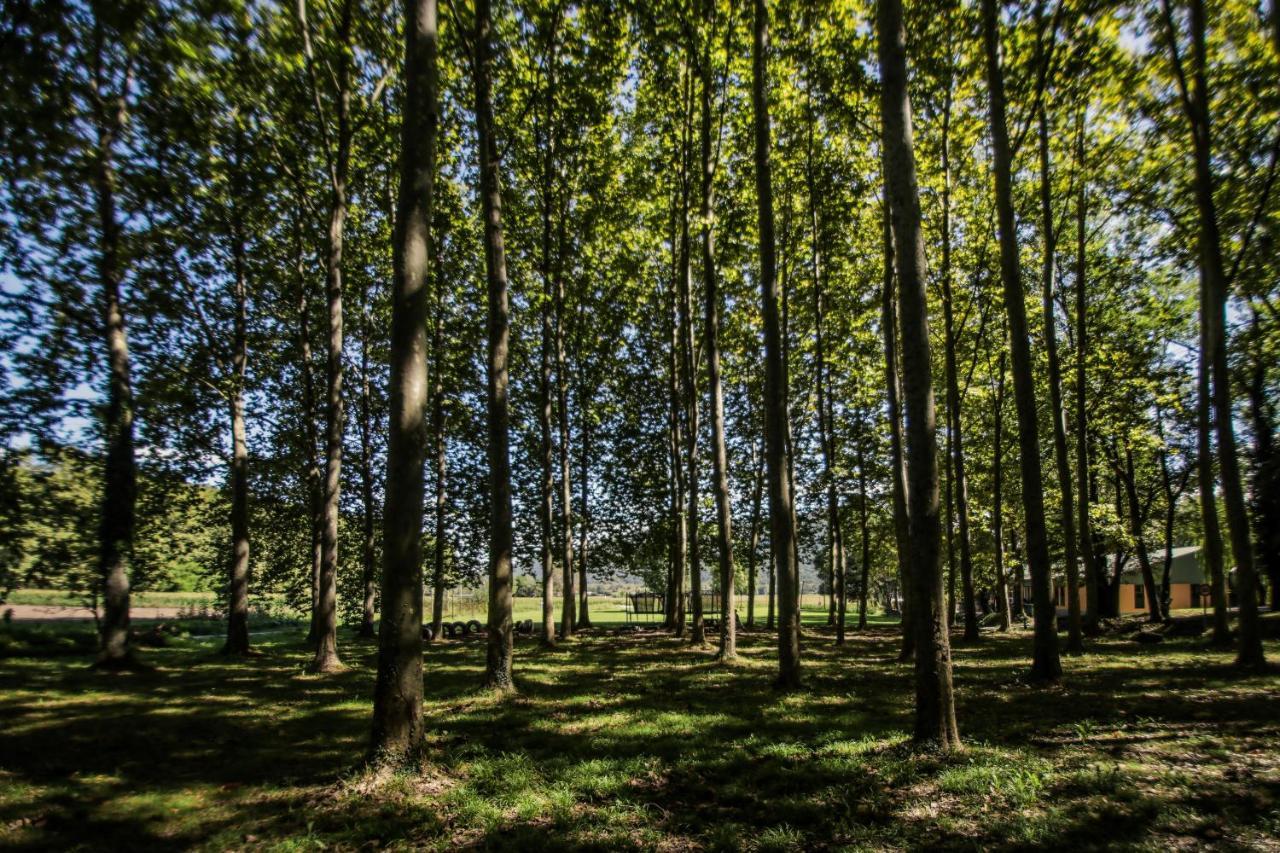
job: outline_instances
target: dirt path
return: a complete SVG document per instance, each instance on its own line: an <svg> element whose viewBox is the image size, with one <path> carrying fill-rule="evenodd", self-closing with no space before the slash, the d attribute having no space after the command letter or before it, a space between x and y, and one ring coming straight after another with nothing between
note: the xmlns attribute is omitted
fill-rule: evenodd
<svg viewBox="0 0 1280 853"><path fill-rule="evenodd" d="M0 617L11 612L13 621L93 621L93 611L86 607L71 605L41 605L7 604L0 606ZM130 607L130 614L132 619L171 619L179 617L180 607Z"/></svg>

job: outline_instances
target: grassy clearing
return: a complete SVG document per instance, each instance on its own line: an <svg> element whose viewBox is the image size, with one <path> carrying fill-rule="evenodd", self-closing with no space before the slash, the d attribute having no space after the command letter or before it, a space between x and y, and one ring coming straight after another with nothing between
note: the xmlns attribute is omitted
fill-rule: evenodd
<svg viewBox="0 0 1280 853"><path fill-rule="evenodd" d="M326 678L303 674L308 652L291 633L262 636L263 659L229 663L216 656L217 641L179 638L166 648L146 650L155 672L113 676L87 671L83 655L0 659L0 844L21 848L169 848L293 850L390 846L432 849L801 849L915 847L1275 847L1280 830L1280 684L1275 673L1242 676L1229 667L1230 655L1184 639L1149 648L1119 638L1099 641L1088 656L1067 660L1065 686L1040 691L1020 683L1030 637L1021 633L955 651L960 721L969 748L953 759L915 754L909 748L911 670L894 662L895 632L878 627L836 650L825 631L806 632L806 690L786 696L771 691L772 641L762 632L744 636L740 665L715 664L712 653L657 634L596 633L547 651L523 640L517 652L519 695L503 698L479 691L484 647L476 641L444 642L426 652L429 741L419 768L377 775L359 769L369 721L374 647L343 635L347 672ZM1280 659L1280 644L1269 640L1268 655Z"/></svg>

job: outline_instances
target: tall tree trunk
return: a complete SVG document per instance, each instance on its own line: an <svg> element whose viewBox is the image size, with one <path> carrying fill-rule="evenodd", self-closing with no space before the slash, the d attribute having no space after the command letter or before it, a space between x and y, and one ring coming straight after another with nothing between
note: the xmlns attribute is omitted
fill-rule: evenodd
<svg viewBox="0 0 1280 853"><path fill-rule="evenodd" d="M371 745L372 756L402 756L417 746L422 736L422 516L428 435L425 416L428 397L427 324L429 292L428 271L438 117L436 98L438 38L436 0L405 0L405 96L401 136L400 179L393 252L394 265L390 367L387 465L383 527L382 619L379 628L379 649Z"/></svg>
<svg viewBox="0 0 1280 853"><path fill-rule="evenodd" d="M699 505L700 501L699 488L700 483L698 450L699 416L695 338L693 328L692 271L689 226L686 203L681 222L681 263L679 304L680 316L682 361L683 399L685 411L685 462L687 498L687 525L691 615L691 642L700 645L705 644L705 627L702 607Z"/></svg>
<svg viewBox="0 0 1280 853"><path fill-rule="evenodd" d="M684 497L684 477L682 455L680 377L680 349L677 316L678 282L682 267L679 258L674 222L676 216L673 202L672 246L673 250L673 277L669 291L666 314L669 346L667 368L668 395L669 399L668 420L670 467L672 540L670 547L671 569L664 610L664 626L683 637L684 625L683 591L687 557L687 536Z"/></svg>
<svg viewBox="0 0 1280 853"><path fill-rule="evenodd" d="M1076 145L1077 191L1076 210L1075 329L1076 348L1075 365L1075 438L1077 515L1079 524L1078 545L1085 569L1086 602L1083 629L1088 636L1098 636L1099 630L1101 568L1095 554L1090 511L1087 392L1086 375L1087 331L1086 251L1087 241L1087 181L1085 151L1085 111L1081 109Z"/></svg>
<svg viewBox="0 0 1280 853"><path fill-rule="evenodd" d="M939 482L925 274L926 262L916 172L908 82L905 26L900 0L880 0L877 16L877 41L881 80L881 119L886 189L897 255L899 309L902 326L903 379L906 410L906 453L911 544L911 594L915 640L916 701L915 742L948 751L961 746L955 717L947 618L944 613L940 553Z"/></svg>
<svg viewBox="0 0 1280 853"><path fill-rule="evenodd" d="M901 388L898 368L897 319L894 266L894 247L887 189L887 167L882 213L883 282L881 296L881 322L885 361L887 408L889 423L892 506L897 563L902 634L899 661L911 660L915 652L915 633L911 626L912 613L908 593L911 560L907 508L907 486L904 459L901 408Z"/></svg>
<svg viewBox="0 0 1280 853"><path fill-rule="evenodd" d="M827 384L826 354L823 324L825 301L822 261L820 249L820 221L813 161L813 121L810 115L807 148L807 176L810 223L811 262L814 288L817 416L826 490L828 539L827 588L829 594L828 623L836 625L836 645L842 645L846 639L842 615L844 610L844 568L843 538L839 517L839 505L834 472L835 441L833 419Z"/></svg>
<svg viewBox="0 0 1280 853"><path fill-rule="evenodd" d="M121 102L111 115L97 114L97 148L94 165L93 184L99 226L98 273L101 290L102 332L108 370L107 404L104 415L105 456L99 537L98 570L103 586L103 616L100 623L100 652L95 666L108 669L128 668L135 665L129 642L130 614L130 588L129 573L135 528L136 482L131 371L123 307L120 296L123 274L120 253L120 229L115 202L116 178L114 147L124 119L124 108Z"/></svg>
<svg viewBox="0 0 1280 853"><path fill-rule="evenodd" d="M579 604L578 609L579 627L591 627L588 594L587 534L589 525L588 480L591 447L590 442L590 427L588 420L590 401L586 387L580 385L578 394L579 402L580 429L581 445L579 457L580 471L580 521L578 526L579 544L577 551Z"/></svg>
<svg viewBox="0 0 1280 853"><path fill-rule="evenodd" d="M1047 683L1060 679L1061 673L1045 517L1034 377L1012 195L1012 155L1006 123L1004 85L1000 60L998 0L981 0L990 112L990 127L1004 297L1008 317L1013 384L1019 431L1019 452L1027 554L1032 579L1035 633L1031 679Z"/></svg>
<svg viewBox="0 0 1280 853"><path fill-rule="evenodd" d="M1010 629L1012 620L1011 607L1004 556L1003 507L1003 414L1005 391L1005 356L1002 348L999 359L996 399L994 412L992 480L993 484L993 505L992 528L994 564L1001 617L1000 630L1005 633ZM1019 620L1022 616L1021 583L1014 591Z"/></svg>
<svg viewBox="0 0 1280 853"><path fill-rule="evenodd" d="M473 70L477 146L480 169L487 283L488 321L488 455L490 487L490 545L486 685L503 691L515 689L512 677L513 638L512 565L512 502L509 448L508 372L509 326L509 300L502 220L499 153L495 138L491 89L492 73L492 22L489 0L476 0Z"/></svg>
<svg viewBox="0 0 1280 853"><path fill-rule="evenodd" d="M580 623L585 624L587 620L585 614L578 614L578 591L575 573L573 546L573 519L572 496L567 364L565 349L565 289L562 266L558 258L555 270L555 340L560 478L560 537L559 548L562 567L563 593L562 618L560 630L561 640L571 637ZM561 217L561 228L565 224Z"/></svg>
<svg viewBox="0 0 1280 853"><path fill-rule="evenodd" d="M865 452L865 437L863 433L862 412L858 414L859 432L857 438L857 455L859 490L859 523L861 543L861 566L859 596L859 608L858 631L865 630L867 623L867 606L869 590L870 552L870 534L868 520L868 497Z"/></svg>
<svg viewBox="0 0 1280 853"><path fill-rule="evenodd" d="M370 318L367 292L362 297L360 308L361 315L360 396L360 466L362 509L362 576L363 594L360 636L370 638L375 636L377 588L373 460L372 437L372 406L369 373ZM419 439L423 443L424 459L426 434L425 429ZM422 390L425 412L426 384ZM423 341L425 360L425 330L424 326Z"/></svg>
<svg viewBox="0 0 1280 853"><path fill-rule="evenodd" d="M775 628L776 605L776 592L777 566L776 562L773 558L772 544L770 544L769 581L767 592L767 603L766 628L771 631Z"/></svg>
<svg viewBox="0 0 1280 853"><path fill-rule="evenodd" d="M344 58L336 70L337 132L335 148L330 157L330 208L327 238L326 277L327 322L325 459L322 508L323 518L321 537L322 552L318 602L316 652L309 669L314 672L328 672L343 669L337 650L337 584L341 470L343 450L343 278L344 228L348 204L347 189L352 131L350 115L350 63ZM353 20L352 3L348 0L341 6L338 39L346 54L350 49ZM318 104L319 98L309 36L306 41L308 66L312 74L311 84ZM317 108L317 119L322 122L326 119ZM303 17L302 26L305 34L308 25Z"/></svg>
<svg viewBox="0 0 1280 853"><path fill-rule="evenodd" d="M707 361L713 466L713 488L717 517L719 583L721 595L718 657L724 662L736 659L736 633L733 615L735 611L732 524L720 359L719 326L719 294L714 255L714 234L712 228L715 165L712 148L712 74L709 35L705 40L700 68L701 88L700 121L701 199L700 221L704 307L704 337ZM699 623L695 617L695 633Z"/></svg>
<svg viewBox="0 0 1280 853"><path fill-rule="evenodd" d="M965 642L977 642L979 634L974 594L972 553L968 505L966 463L964 451L961 395L959 391L956 353L957 335L954 326L954 308L952 278L952 244L951 230L952 188L950 150L950 134L952 103L952 92L949 84L944 106L942 147L943 169L942 275L947 408L950 424L948 443L957 522Z"/></svg>
<svg viewBox="0 0 1280 853"><path fill-rule="evenodd" d="M1206 13L1203 0L1188 0L1193 64L1190 83L1183 82L1183 99L1193 141L1195 195L1199 222L1199 244L1201 275L1202 352L1207 353L1212 380L1212 400L1218 464L1231 548L1237 572L1238 630L1237 665L1254 669L1266 664L1259 627L1256 574L1251 533L1236 446L1230 373L1227 358L1226 306L1230 287L1225 270L1214 193L1211 123L1207 82ZM1163 0L1168 30L1167 35L1180 82L1185 79L1182 74L1169 0Z"/></svg>
<svg viewBox="0 0 1280 853"><path fill-rule="evenodd" d="M434 528L432 558L432 598L431 637L433 641L440 640L443 630L443 611L445 588L445 553L448 466L446 453L443 372L444 365L443 322L443 282L440 273L440 261L437 247L435 270L435 315L432 321L433 376L431 428L435 467L433 512ZM435 246L441 245L437 239Z"/></svg>
<svg viewBox="0 0 1280 853"><path fill-rule="evenodd" d="M757 455L753 444L753 454L757 456L754 466L755 471L751 517L748 540L748 576L747 625L750 629L755 627L755 605L757 589L757 578L758 550L760 535L764 480L764 456L761 452ZM755 424L754 419L750 419L750 423Z"/></svg>
<svg viewBox="0 0 1280 853"><path fill-rule="evenodd" d="M552 361L551 352L553 336L549 305L544 304L541 311L542 329L540 377L539 388L540 470L539 493L540 553L542 588L542 622L540 635L542 644L549 647L555 645L554 600L554 575L553 544L554 534L553 515L554 467L551 428L552 413L551 386Z"/></svg>
<svg viewBox="0 0 1280 853"><path fill-rule="evenodd" d="M248 495L248 460L244 406L244 388L247 363L247 290L244 241L237 218L231 227L234 274L234 294L235 308L231 368L230 409L232 432L232 453L230 479L232 501L231 514L232 543L228 584L227 638L223 648L223 654L241 656L249 654L250 645L248 629L250 550Z"/></svg>
<svg viewBox="0 0 1280 853"><path fill-rule="evenodd" d="M1116 471L1125 490L1130 531L1134 541L1142 578L1148 611L1148 623L1159 623L1163 620L1159 591L1156 585L1146 544L1144 531L1146 519L1137 492L1132 451L1126 442L1123 460L1115 458Z"/></svg>
<svg viewBox="0 0 1280 853"><path fill-rule="evenodd" d="M541 319L540 373L538 397L540 441L539 517L540 527L540 556L542 587L542 617L540 637L543 646L549 647L555 645L554 594L554 453L552 434L552 349L557 340L553 330L552 314L557 302L556 287L552 280L552 197L556 167L555 156L557 137L553 118L555 85L556 51L555 22L552 23L548 38L546 62L547 84L543 100L544 113L538 117L538 127L534 134L543 157L540 194L542 237L540 262L544 291L544 300L540 311Z"/></svg>
<svg viewBox="0 0 1280 853"><path fill-rule="evenodd" d="M1056 336L1056 318L1054 305L1056 236L1053 219L1051 174L1047 109L1042 104L1038 112L1040 179L1041 229L1043 233L1042 302L1045 345L1048 363L1048 380L1056 469L1060 494L1061 525L1064 544L1066 595L1068 614L1068 632L1067 653L1074 655L1083 653L1081 615L1079 601L1078 552L1075 525L1075 511L1065 421L1061 375Z"/></svg>
<svg viewBox="0 0 1280 853"><path fill-rule="evenodd" d="M800 627L797 609L789 603L797 600L798 574L794 507L787 474L789 463L787 444L789 414L787 410L786 384L787 366L783 353L779 317L780 286L777 278L770 151L770 127L767 84L768 24L765 0L754 0L752 93L755 165L760 243L762 310L765 350L765 435L769 493L771 547L782 605L778 614L779 670L776 686L785 689L798 688L800 681Z"/></svg>
<svg viewBox="0 0 1280 853"><path fill-rule="evenodd" d="M311 647L317 642L318 632L317 625L321 555L322 504L320 471L316 455L318 436L316 427L314 375L312 368L310 317L310 287L304 267L301 233L295 222L295 277L298 294L297 310L298 326L298 367L301 385L301 406L300 430L303 447L303 482L306 488L311 564L309 576L310 586L310 607L309 628L306 641Z"/></svg>

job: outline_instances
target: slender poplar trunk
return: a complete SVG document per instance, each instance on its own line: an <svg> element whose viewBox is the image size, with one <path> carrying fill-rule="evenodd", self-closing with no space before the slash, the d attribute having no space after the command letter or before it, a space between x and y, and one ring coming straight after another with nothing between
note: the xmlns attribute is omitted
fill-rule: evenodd
<svg viewBox="0 0 1280 853"><path fill-rule="evenodd" d="M950 155L951 91L948 87L943 117L943 141L942 148L944 180L943 185L942 279L943 295L945 359L947 406L950 421L949 450L957 519L965 642L975 642L980 638L974 596L972 551L968 502L966 460L964 449L961 395L959 389L956 357L957 335L954 326L954 307L952 277L952 242L951 229L952 188Z"/></svg>
<svg viewBox="0 0 1280 853"><path fill-rule="evenodd" d="M541 310L541 335L539 393L540 463L539 502L542 619L540 635L542 645L549 647L555 645L554 596L554 454L552 435L552 348L558 340L553 329L552 312L559 318L557 290L552 280L552 196L555 175L557 138L553 113L553 100L555 89L556 51L554 23L546 58L548 80L543 102L544 114L539 117L539 130L534 133L543 154L540 197L542 234L540 267L544 290L544 300Z"/></svg>
<svg viewBox="0 0 1280 853"><path fill-rule="evenodd" d="M755 604L757 588L757 578L758 550L760 534L764 479L764 455L761 451L754 463L755 472L751 518L748 540L748 583L749 591L747 605L747 627L755 628ZM751 424L755 423L754 419L750 419Z"/></svg>
<svg viewBox="0 0 1280 853"><path fill-rule="evenodd" d="M699 416L695 338L693 328L692 274L690 234L686 203L681 221L680 254L681 263L679 305L680 315L683 392L686 431L685 436L688 541L691 619L691 642L700 645L705 644L705 626L702 605L699 502L699 459L698 454Z"/></svg>
<svg viewBox="0 0 1280 853"><path fill-rule="evenodd" d="M681 268L673 223L672 233L673 277L668 294L666 317L668 325L668 351L667 374L669 404L668 415L670 469L672 538L670 547L671 570L664 610L664 625L678 636L683 636L684 624L683 592L687 557L687 535L684 505L684 477L682 455L679 342L677 316L678 279Z"/></svg>
<svg viewBox="0 0 1280 853"><path fill-rule="evenodd" d="M559 446L560 484L560 533L559 549L562 568L563 592L562 619L559 635L562 640L571 637L579 625L586 625L586 616L578 612L578 589L575 574L573 543L573 520L569 419L567 362L565 348L565 289L561 264L558 258L555 268L555 293L554 297L555 325L556 384Z"/></svg>
<svg viewBox="0 0 1280 853"><path fill-rule="evenodd" d="M445 589L446 521L448 473L445 434L443 369L444 365L443 322L443 283L440 274L440 261L437 253L435 268L435 312L432 343L434 368L433 375L431 429L435 466L434 489L434 527L433 544L431 637L433 641L440 640L443 630L443 610Z"/></svg>
<svg viewBox="0 0 1280 853"><path fill-rule="evenodd" d="M778 304L781 297L776 265L767 85L768 25L765 0L754 0L752 101L753 109L754 148L760 244L762 309L765 350L765 434L769 492L771 546L782 604L778 617L779 673L775 684L781 689L794 689L800 682L799 615L795 606L798 577L795 525L791 486L787 475L789 464L787 444L789 414L787 410L786 383L787 365L783 354Z"/></svg>
<svg viewBox="0 0 1280 853"><path fill-rule="evenodd" d="M579 386L578 396L579 400L580 429L581 445L579 457L580 467L580 521L578 525L579 541L577 557L579 605L578 609L579 627L591 627L588 593L587 537L590 517L588 501L590 446L590 427L588 421L588 415L590 400L585 386Z"/></svg>
<svg viewBox="0 0 1280 853"><path fill-rule="evenodd" d="M1139 501L1136 485L1132 451L1126 442L1123 460L1115 459L1117 473L1125 490L1127 504L1130 533L1134 541L1144 588L1148 612L1148 623L1160 623L1163 617L1160 599L1146 545L1144 531L1146 519Z"/></svg>
<svg viewBox="0 0 1280 853"><path fill-rule="evenodd" d="M1075 525L1075 513L1063 401L1061 373L1057 346L1056 317L1054 305L1056 237L1053 218L1048 119L1046 108L1042 104L1038 116L1040 179L1041 227L1043 234L1042 303L1045 345L1048 363L1048 379L1056 470L1060 494L1060 516L1064 546L1066 597L1068 613L1068 630L1067 653L1074 655L1083 653L1081 616L1079 602L1078 552Z"/></svg>
<svg viewBox="0 0 1280 853"><path fill-rule="evenodd" d="M902 326L903 379L907 429L905 433L911 549L911 590L915 643L916 699L915 741L947 752L961 746L955 716L947 619L943 611L943 594L939 547L941 536L935 418L925 276L926 263L916 173L908 82L905 26L900 0L880 0L877 15L877 41L881 80L881 111L886 190L896 247L899 279L898 303Z"/></svg>
<svg viewBox="0 0 1280 853"><path fill-rule="evenodd" d="M712 227L715 164L712 149L712 75L709 37L699 66L701 79L700 128L701 194L700 226L704 307L704 343L707 360L713 467L713 488L717 517L719 583L721 595L718 657L725 662L736 659L736 632L733 617L735 609L731 506L729 484L719 338L719 294L714 255L714 233ZM695 612L695 634L698 629L700 606Z"/></svg>
<svg viewBox="0 0 1280 853"><path fill-rule="evenodd" d="M350 63L344 58L336 70L336 109L337 137L330 167L330 207L327 237L326 275L327 324L325 461L322 504L321 563L316 626L316 653L308 669L314 672L328 672L343 669L337 648L337 584L341 470L343 451L343 278L344 228L348 205L347 189L352 131L350 115ZM341 7L338 34L338 42L349 51L352 36L353 18L352 3L348 0ZM313 75L312 84L318 104L318 86ZM308 55L308 64L314 76L314 60ZM324 122L324 116L317 111L317 119Z"/></svg>
<svg viewBox="0 0 1280 853"><path fill-rule="evenodd" d="M1183 94L1193 142L1195 195L1199 221L1199 246L1202 284L1201 299L1203 353L1207 353L1212 382L1212 400L1218 464L1231 549L1235 563L1238 610L1238 643L1237 666L1260 668L1266 664L1258 620L1257 582L1252 539L1236 446L1231 380L1227 356L1226 306L1230 288L1224 264L1214 191L1212 137L1207 79L1206 14L1203 0L1189 0L1192 59L1191 82ZM1164 0L1166 16L1170 23L1169 38L1175 61L1179 63L1168 0Z"/></svg>
<svg viewBox="0 0 1280 853"><path fill-rule="evenodd" d="M378 674L375 686L371 754L378 757L401 756L417 747L422 737L422 515L424 496L424 469L428 446L426 411L428 399L427 317L430 293L428 275L438 113L436 100L438 36L436 0L404 0L405 23L404 106L401 134L400 180L394 239L387 465L383 527L382 617L379 628Z"/></svg>
<svg viewBox="0 0 1280 853"><path fill-rule="evenodd" d="M553 543L554 536L553 515L554 468L551 429L552 410L551 391L552 360L551 351L553 336L549 305L545 304L541 310L542 332L539 395L540 458L539 505L540 537L540 556L542 587L542 623L540 633L543 646L553 646L555 642L554 607L554 576Z"/></svg>
<svg viewBox="0 0 1280 853"><path fill-rule="evenodd" d="M999 358L997 385L994 413L992 482L993 486L993 504L992 527L994 565L1001 618L999 627L1002 632L1007 632L1011 626L1012 618L1004 556L1003 509L1003 414L1005 391L1005 356L1002 349ZM1021 585L1014 594L1018 605L1018 618L1021 618L1022 607L1021 598Z"/></svg>
<svg viewBox="0 0 1280 853"><path fill-rule="evenodd" d="M362 509L362 583L363 587L362 616L359 636L369 638L376 636L375 628L377 592L377 581L375 524L371 394L369 378L370 319L366 293L362 297L361 312L360 374L361 384L359 401L360 411L360 466ZM419 440L423 442L424 460L426 435L424 431ZM425 325L423 339L423 356L425 360ZM425 411L425 379L422 391Z"/></svg>
<svg viewBox="0 0 1280 853"><path fill-rule="evenodd" d="M899 661L911 660L915 652L915 634L911 626L912 611L908 593L911 560L907 510L907 486L904 460L901 409L900 404L901 392L898 368L897 320L894 266L894 247L891 226L887 188L882 211L883 279L881 297L881 322L884 351L886 379L887 413L889 419L891 486L898 583L901 591L900 606L902 636Z"/></svg>
<svg viewBox="0 0 1280 853"><path fill-rule="evenodd" d="M108 370L107 403L104 414L105 458L99 537L98 569L103 587L103 616L100 623L100 652L95 666L108 669L130 668L135 664L129 641L130 615L130 590L129 573L135 529L136 482L131 371L123 307L120 299L123 274L120 247L120 228L115 200L116 178L113 150L124 120L124 108L121 102L112 115L97 114L97 144L93 175L94 200L99 223L98 274L101 291L102 332ZM99 33L96 48L102 47ZM99 83L99 100L104 99Z"/></svg>
<svg viewBox="0 0 1280 853"><path fill-rule="evenodd" d="M513 644L512 587L512 502L509 448L508 372L509 326L509 300L502 220L499 153L494 134L492 95L492 22L489 0L476 0L473 70L478 155L480 162L481 189L487 281L488 322L488 446L490 485L490 545L486 685L501 690L513 690L512 669Z"/></svg>
<svg viewBox="0 0 1280 853"><path fill-rule="evenodd" d="M1031 679L1047 683L1058 680L1062 673L1058 645L1045 516L1034 376L1012 194L1012 155L1006 119L1003 73L1000 61L998 0L982 0L982 11L997 214L1000 241L1001 273L1008 321L1014 394L1019 430L1019 453L1027 553L1032 579L1035 633Z"/></svg>
<svg viewBox="0 0 1280 853"><path fill-rule="evenodd" d="M230 475L231 497L231 525L232 543L228 581L227 637L223 649L223 654L242 656L250 654L250 643L248 629L250 552L248 496L248 460L244 406L244 389L247 361L247 290L244 240L237 220L232 225L232 249L234 273L233 287L235 306L231 368L230 409L232 433L232 454Z"/></svg>
<svg viewBox="0 0 1280 853"><path fill-rule="evenodd" d="M1075 365L1075 438L1078 545L1085 572L1086 603L1083 624L1084 634L1097 637L1099 630L1101 569L1095 552L1090 514L1087 390L1086 377L1087 333L1087 293L1086 288L1087 254L1087 181L1085 150L1085 111L1081 110L1076 146L1078 181L1076 207L1075 340L1076 344Z"/></svg>
<svg viewBox="0 0 1280 853"><path fill-rule="evenodd" d="M857 461L859 472L859 522L861 542L861 571L859 595L859 608L858 631L865 630L867 623L867 611L871 548L868 518L868 497L865 452L865 437L863 433L862 413L859 412L859 433L857 437Z"/></svg>

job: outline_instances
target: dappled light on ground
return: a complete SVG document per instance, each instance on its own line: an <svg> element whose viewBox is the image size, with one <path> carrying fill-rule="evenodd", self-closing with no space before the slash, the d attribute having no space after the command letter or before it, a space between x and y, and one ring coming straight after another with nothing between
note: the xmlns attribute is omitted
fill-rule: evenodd
<svg viewBox="0 0 1280 853"><path fill-rule="evenodd" d="M968 749L952 759L916 754L909 748L911 669L895 662L895 633L880 627L836 649L825 630L805 634L805 690L775 694L773 637L746 631L734 666L653 630L592 633L548 651L524 641L517 651L518 694L505 697L482 692L483 646L475 642L442 643L426 650L428 743L415 769L377 774L360 769L368 732L374 648L348 638L342 654L351 668L334 676L306 676L307 649L284 634L263 641L266 657L241 663L219 659L214 643L186 639L146 653L156 671L113 676L89 671L79 656L0 660L0 824L7 844L32 848L98 847L305 848L317 846L536 849L807 849L847 846L1088 846L1107 843L1157 847L1272 844L1280 828L1280 690L1275 673L1243 676L1229 668L1231 656L1188 639L1149 649L1120 639L1101 641L1083 658L1069 659L1063 686L1037 690L1022 682L1030 636L994 637L955 652L958 714Z"/></svg>

